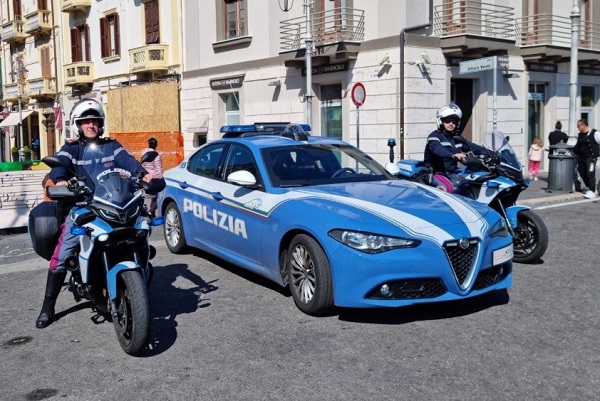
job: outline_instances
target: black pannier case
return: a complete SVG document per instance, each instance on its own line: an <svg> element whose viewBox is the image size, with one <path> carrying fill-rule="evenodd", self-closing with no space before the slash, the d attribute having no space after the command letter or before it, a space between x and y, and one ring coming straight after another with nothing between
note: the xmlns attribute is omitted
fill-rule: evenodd
<svg viewBox="0 0 600 401"><path fill-rule="evenodd" d="M34 251L40 256L47 260L50 260L58 241L65 215L64 211L64 207L57 202L51 201L45 201L33 207L29 215L28 227L30 236Z"/></svg>

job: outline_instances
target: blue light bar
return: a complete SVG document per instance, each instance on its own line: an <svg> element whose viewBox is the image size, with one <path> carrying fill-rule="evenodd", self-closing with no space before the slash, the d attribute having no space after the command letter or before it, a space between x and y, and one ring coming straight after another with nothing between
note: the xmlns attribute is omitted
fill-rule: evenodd
<svg viewBox="0 0 600 401"><path fill-rule="evenodd" d="M305 131L311 131L311 126L308 124L297 124Z"/></svg>
<svg viewBox="0 0 600 401"><path fill-rule="evenodd" d="M227 125L221 127L220 130L221 133L235 133L252 132L256 132L257 130L255 126L253 125Z"/></svg>

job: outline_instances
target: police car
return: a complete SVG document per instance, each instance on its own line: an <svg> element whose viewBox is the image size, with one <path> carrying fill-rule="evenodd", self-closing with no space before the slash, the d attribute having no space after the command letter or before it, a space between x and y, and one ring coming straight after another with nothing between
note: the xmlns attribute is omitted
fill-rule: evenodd
<svg viewBox="0 0 600 401"><path fill-rule="evenodd" d="M414 304L462 299L509 287L512 280L512 241L502 218L493 210L482 204L406 180L397 180L372 158L355 147L338 139L309 135L307 125L255 124L222 127L223 137L199 148L178 166L165 172L166 187L158 200L158 212L165 217L164 232L167 246L172 253L180 253L191 247L200 249L289 288L299 310L311 315L323 315L336 307L396 307Z"/></svg>

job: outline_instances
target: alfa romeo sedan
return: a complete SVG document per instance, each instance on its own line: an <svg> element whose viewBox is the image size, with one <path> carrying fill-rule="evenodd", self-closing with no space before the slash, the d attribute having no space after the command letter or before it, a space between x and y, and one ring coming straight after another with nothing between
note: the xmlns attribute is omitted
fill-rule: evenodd
<svg viewBox="0 0 600 401"><path fill-rule="evenodd" d="M306 134L303 126L291 125L284 130L265 131L260 125L222 127L224 136L197 149L178 166L165 172L166 187L158 200L158 212L165 217L164 232L167 246L172 253L180 253L191 247L200 249L289 288L299 310L311 315L329 314L334 307L397 307L415 304L463 299L510 287L512 279L512 240L501 217L485 205L422 185L396 179L372 158L352 145L337 139Z"/></svg>

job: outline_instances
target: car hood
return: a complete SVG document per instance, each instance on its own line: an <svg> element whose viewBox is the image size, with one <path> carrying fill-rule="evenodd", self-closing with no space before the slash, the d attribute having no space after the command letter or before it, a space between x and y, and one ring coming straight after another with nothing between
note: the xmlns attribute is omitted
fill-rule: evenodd
<svg viewBox="0 0 600 401"><path fill-rule="evenodd" d="M371 223L371 216L417 230L452 225L468 225L473 233L480 233L488 226L483 217L491 210L487 205L435 189L435 188L406 181L385 181L381 182L368 182L325 185L310 187L305 187L295 192L322 200L330 200L337 203L355 207L367 213L358 213L353 215L354 220Z"/></svg>

